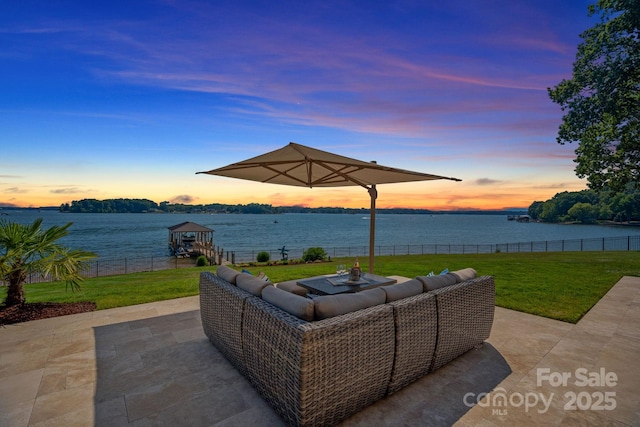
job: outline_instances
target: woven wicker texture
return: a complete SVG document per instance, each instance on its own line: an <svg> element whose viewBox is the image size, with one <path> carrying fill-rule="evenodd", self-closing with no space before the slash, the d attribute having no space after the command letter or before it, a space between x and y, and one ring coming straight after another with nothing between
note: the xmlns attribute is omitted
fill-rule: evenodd
<svg viewBox="0 0 640 427"><path fill-rule="evenodd" d="M388 394L394 393L414 381L427 374L430 370L437 339L438 323L435 294L424 293L419 295L407 298L390 303L394 310L396 347L394 365L388 390Z"/></svg>
<svg viewBox="0 0 640 427"><path fill-rule="evenodd" d="M432 371L439 368L469 350L481 344L490 335L495 309L495 285L493 276L484 276L472 280L432 291L436 298L438 314L438 337L433 362Z"/></svg>
<svg viewBox="0 0 640 427"><path fill-rule="evenodd" d="M384 396L390 379L394 352L394 325L392 308L386 304L320 321L307 323L263 301L251 299L247 301L244 325L244 336L247 371L256 388L286 421L292 425L323 426L335 424Z"/></svg>
<svg viewBox="0 0 640 427"><path fill-rule="evenodd" d="M290 425L323 426L336 424L379 399L398 390L482 343L490 335L495 307L495 286L493 277L485 276L418 295L319 321L306 322L206 271L200 278L200 299L203 328L210 340L237 369L248 378L261 394Z"/></svg>
<svg viewBox="0 0 640 427"><path fill-rule="evenodd" d="M245 300L252 297L250 294L232 285L210 272L203 272L200 276L200 288L201 314L202 322L205 333L210 340L236 368L244 375L246 374L242 344L242 322Z"/></svg>

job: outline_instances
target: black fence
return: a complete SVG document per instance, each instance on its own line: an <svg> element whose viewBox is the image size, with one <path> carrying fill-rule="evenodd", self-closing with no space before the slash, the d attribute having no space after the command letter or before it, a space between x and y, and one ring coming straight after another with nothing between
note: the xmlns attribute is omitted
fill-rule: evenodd
<svg viewBox="0 0 640 427"><path fill-rule="evenodd" d="M414 255L437 254L471 254L494 253L549 252L608 251L640 251L640 235L630 236L565 240L493 244L433 244L411 245L380 245L375 247L375 255ZM87 278L189 267L195 266L195 260L191 258L161 257L148 257L146 258L127 258L99 259L90 263L83 275ZM227 251L216 247L216 257L219 262L223 259L231 263L242 263L255 262L259 252L268 252L272 261L281 259L280 249L266 250ZM369 257L369 246L352 246L350 247L341 247L323 248L330 258L359 257ZM287 255L290 260L302 258L306 248L292 248L287 250ZM28 277L27 283L48 282L51 278L33 274Z"/></svg>
<svg viewBox="0 0 640 427"><path fill-rule="evenodd" d="M475 254L488 253L549 252L590 251L640 251L640 235L632 236L546 241L491 244L431 244L409 245L375 245L375 255L414 255L437 254ZM256 261L257 254L261 252L269 252L271 261L281 259L280 249L274 250L227 251L222 253L223 258L232 263L239 263ZM350 257L367 257L369 253L369 246L352 246L350 247L343 247L323 248L329 257L333 258ZM288 259L302 258L305 248L292 248L288 250Z"/></svg>
<svg viewBox="0 0 640 427"><path fill-rule="evenodd" d="M179 268L195 267L195 259L187 258L181 258L162 256L164 257L128 258L101 258L95 261L88 263L88 267L83 272L84 278L91 278L124 274L155 271ZM40 274L33 273L28 275L26 283L31 283L48 282L52 281L51 276L44 276ZM0 280L0 285L5 284Z"/></svg>

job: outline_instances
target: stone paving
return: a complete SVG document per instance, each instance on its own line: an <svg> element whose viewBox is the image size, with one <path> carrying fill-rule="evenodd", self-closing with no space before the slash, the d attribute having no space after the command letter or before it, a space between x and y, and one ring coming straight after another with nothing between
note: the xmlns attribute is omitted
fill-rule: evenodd
<svg viewBox="0 0 640 427"><path fill-rule="evenodd" d="M199 314L198 297L185 298L35 321L0 328L0 426L199 426L283 425L282 421L249 384L209 342L203 334ZM397 393L381 400L344 421L340 426L450 426L538 426L640 426L640 277L623 277L578 324L574 325L497 307L491 338L480 348L473 350Z"/></svg>

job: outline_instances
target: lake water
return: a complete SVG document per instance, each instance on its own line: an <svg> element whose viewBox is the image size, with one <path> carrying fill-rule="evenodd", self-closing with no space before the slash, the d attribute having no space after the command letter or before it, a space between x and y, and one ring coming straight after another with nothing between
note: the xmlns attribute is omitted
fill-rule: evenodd
<svg viewBox="0 0 640 427"><path fill-rule="evenodd" d="M169 256L167 227L189 221L214 229L214 244L226 251L271 251L275 254L284 244L291 251L290 255L312 246L322 247L330 253L330 248L343 247L369 247L369 213L351 214L211 215L207 214L77 214L46 210L3 210L2 219L27 224L38 218L43 218L43 226L62 225L71 222L70 235L62 240L66 246L93 251L101 257L134 257ZM430 215L401 215L377 214L376 219L376 245L394 246L446 244L496 244L601 238L620 236L640 236L640 227L586 225L569 225L534 223L520 223L507 220L507 215L438 214Z"/></svg>

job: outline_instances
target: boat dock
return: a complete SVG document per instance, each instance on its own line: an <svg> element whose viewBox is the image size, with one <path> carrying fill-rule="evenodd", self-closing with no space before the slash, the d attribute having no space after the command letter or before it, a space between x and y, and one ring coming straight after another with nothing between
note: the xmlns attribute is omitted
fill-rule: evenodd
<svg viewBox="0 0 640 427"><path fill-rule="evenodd" d="M213 236L214 230L192 222L184 222L167 228L169 229L168 245L174 256L178 258L195 257L202 255L206 256L210 262L216 263L216 252L213 243Z"/></svg>

